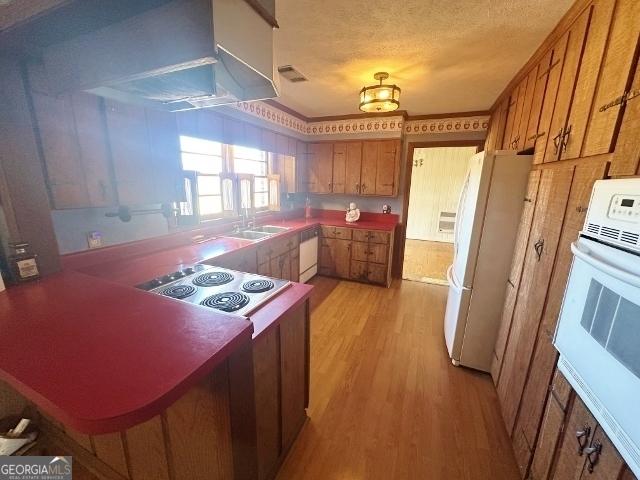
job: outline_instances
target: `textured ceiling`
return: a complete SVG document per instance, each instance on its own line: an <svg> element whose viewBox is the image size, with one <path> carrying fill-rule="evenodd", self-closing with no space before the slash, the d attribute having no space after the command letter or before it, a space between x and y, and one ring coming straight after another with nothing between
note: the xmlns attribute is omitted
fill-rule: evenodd
<svg viewBox="0 0 640 480"><path fill-rule="evenodd" d="M308 82L294 84L280 77L280 103L308 116L320 116L358 113L358 92L363 85L374 83L373 74L377 71L389 71L390 81L402 87L401 108L413 115L481 110L488 109L509 81L533 53L571 5L572 0L394 0L386 2L379 0L277 0L277 17L280 28L275 33L275 65L291 64L308 78Z"/></svg>

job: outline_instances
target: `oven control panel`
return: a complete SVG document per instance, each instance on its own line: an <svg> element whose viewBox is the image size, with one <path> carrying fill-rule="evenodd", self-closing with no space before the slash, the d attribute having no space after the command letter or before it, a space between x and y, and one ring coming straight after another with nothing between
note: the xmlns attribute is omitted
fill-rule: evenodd
<svg viewBox="0 0 640 480"><path fill-rule="evenodd" d="M612 196L610 206L609 205L608 217L616 220L636 222L640 222L640 195L632 195L616 194Z"/></svg>

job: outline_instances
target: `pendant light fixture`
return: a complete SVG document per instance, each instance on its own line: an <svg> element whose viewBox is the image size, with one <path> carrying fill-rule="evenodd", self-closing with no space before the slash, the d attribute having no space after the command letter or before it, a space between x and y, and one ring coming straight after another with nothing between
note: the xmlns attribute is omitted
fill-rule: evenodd
<svg viewBox="0 0 640 480"><path fill-rule="evenodd" d="M361 111L369 113L394 111L399 108L399 97L402 90L396 85L381 83L389 77L388 72L378 72L374 74L374 78L379 81L379 85L366 86L361 89L360 94L360 101L359 108Z"/></svg>

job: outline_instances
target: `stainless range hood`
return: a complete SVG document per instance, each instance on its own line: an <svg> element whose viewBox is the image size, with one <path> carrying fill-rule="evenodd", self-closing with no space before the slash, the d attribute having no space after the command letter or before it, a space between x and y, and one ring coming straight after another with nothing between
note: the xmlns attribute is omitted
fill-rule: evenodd
<svg viewBox="0 0 640 480"><path fill-rule="evenodd" d="M277 97L277 91L273 81L273 28L245 0L176 0L126 20L48 47L42 53L51 91L56 94L77 91L85 91L127 102L139 103L176 111L227 104L239 101L249 101Z"/></svg>

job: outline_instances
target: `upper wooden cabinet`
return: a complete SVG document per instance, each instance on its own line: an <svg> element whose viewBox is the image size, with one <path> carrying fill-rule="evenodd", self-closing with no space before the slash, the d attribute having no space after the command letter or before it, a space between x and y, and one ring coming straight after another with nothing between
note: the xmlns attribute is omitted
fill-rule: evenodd
<svg viewBox="0 0 640 480"><path fill-rule="evenodd" d="M398 195L400 164L400 140L367 140L363 141L325 142L308 144L306 184L310 193L328 193L377 196L394 196Z"/></svg>
<svg viewBox="0 0 640 480"><path fill-rule="evenodd" d="M99 98L93 95L83 94L66 95L55 97L34 89L32 95L34 109L48 180L49 189L53 208L58 209L112 206L117 202L110 173L107 139L104 130Z"/></svg>
<svg viewBox="0 0 640 480"><path fill-rule="evenodd" d="M168 112L146 109L141 107L105 100L105 115L119 205L141 205L157 203L169 203L182 198L181 185L181 171L178 130L174 115Z"/></svg>

